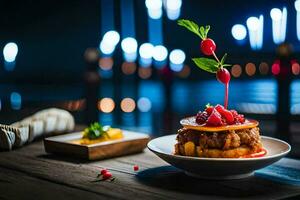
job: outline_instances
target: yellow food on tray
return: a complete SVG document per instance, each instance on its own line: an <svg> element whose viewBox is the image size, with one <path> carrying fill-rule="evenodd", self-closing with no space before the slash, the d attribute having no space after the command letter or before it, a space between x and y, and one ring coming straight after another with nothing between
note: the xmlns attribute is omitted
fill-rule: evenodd
<svg viewBox="0 0 300 200"><path fill-rule="evenodd" d="M88 145L97 143L104 142L112 140L122 139L124 137L121 129L116 128L112 128L109 126L102 126L97 122L96 122L92 124L83 131L83 135L82 139L70 141L75 144Z"/></svg>

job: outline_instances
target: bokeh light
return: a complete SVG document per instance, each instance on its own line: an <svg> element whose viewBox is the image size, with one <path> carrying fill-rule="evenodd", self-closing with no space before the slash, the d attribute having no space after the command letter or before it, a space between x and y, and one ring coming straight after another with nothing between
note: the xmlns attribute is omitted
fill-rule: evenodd
<svg viewBox="0 0 300 200"><path fill-rule="evenodd" d="M161 45L158 45L154 47L153 52L153 56L154 60L158 61L162 61L166 60L167 56L168 56L168 52L167 48Z"/></svg>
<svg viewBox="0 0 300 200"><path fill-rule="evenodd" d="M152 105L151 101L147 98L146 97L142 97L138 100L137 104L138 108L141 112L147 112L151 110Z"/></svg>
<svg viewBox="0 0 300 200"><path fill-rule="evenodd" d="M151 59L153 55L154 46L150 43L144 43L140 46L139 51L140 58L141 57L145 59Z"/></svg>
<svg viewBox="0 0 300 200"><path fill-rule="evenodd" d="M113 111L115 107L115 101L114 103L113 99L109 98L105 98L101 99L98 103L98 109L103 112L105 113L109 113Z"/></svg>
<svg viewBox="0 0 300 200"><path fill-rule="evenodd" d="M186 78L190 75L191 71L190 67L188 65L184 65L183 69L179 72L178 71L177 75L182 78Z"/></svg>
<svg viewBox="0 0 300 200"><path fill-rule="evenodd" d="M124 98L121 102L121 110L124 112L128 112L126 113L133 112L136 106L135 101L133 99L129 98Z"/></svg>
<svg viewBox="0 0 300 200"><path fill-rule="evenodd" d="M100 58L99 61L99 66L102 70L107 71L112 69L113 65L113 59L110 57L102 57L104 58Z"/></svg>
<svg viewBox="0 0 300 200"><path fill-rule="evenodd" d="M269 70L269 65L265 62L261 62L259 66L259 72L263 75L264 75L268 74Z"/></svg>
<svg viewBox="0 0 300 200"><path fill-rule="evenodd" d="M123 62L121 68L123 73L127 75L130 75L135 73L137 67L135 62Z"/></svg>
<svg viewBox="0 0 300 200"><path fill-rule="evenodd" d="M3 51L4 60L7 62L14 62L18 53L18 47L16 43L12 42L11 42L9 43L8 43L4 46Z"/></svg>
<svg viewBox="0 0 300 200"><path fill-rule="evenodd" d="M231 30L232 36L235 38L233 39L239 40L243 40L245 39L247 35L247 31L245 26L241 24L237 24L233 26Z"/></svg>
<svg viewBox="0 0 300 200"><path fill-rule="evenodd" d="M17 110L21 109L22 102L22 98L20 94L17 92L12 92L10 96L11 108L15 110Z"/></svg>
<svg viewBox="0 0 300 200"><path fill-rule="evenodd" d="M233 65L231 69L231 73L233 77L240 77L242 73L242 69L240 65L236 64L234 65Z"/></svg>
<svg viewBox="0 0 300 200"><path fill-rule="evenodd" d="M115 46L119 43L120 39L120 36L118 32L113 30L106 32L103 37L103 41L107 41L108 42L112 45Z"/></svg>
<svg viewBox="0 0 300 200"><path fill-rule="evenodd" d="M281 10L277 8L273 8L272 10L271 8L270 15L272 19L273 20L277 21L281 20L282 16L282 14Z"/></svg>
<svg viewBox="0 0 300 200"><path fill-rule="evenodd" d="M182 50L178 49L175 49L171 51L169 57L170 62L174 64L183 64L185 60L186 56L184 52Z"/></svg>
<svg viewBox="0 0 300 200"><path fill-rule="evenodd" d="M294 61L292 64L292 73L295 75L299 75L300 71L300 66L298 62Z"/></svg>
<svg viewBox="0 0 300 200"><path fill-rule="evenodd" d="M254 75L256 71L256 67L254 63L247 63L245 67L246 74L249 76L253 76Z"/></svg>
<svg viewBox="0 0 300 200"><path fill-rule="evenodd" d="M151 77L152 73L152 68L148 67L147 68L141 67L138 69L138 74L140 78L145 79L147 79Z"/></svg>
<svg viewBox="0 0 300 200"><path fill-rule="evenodd" d="M280 72L280 61L278 60L274 62L272 66L272 74L274 75L278 75Z"/></svg>
<svg viewBox="0 0 300 200"><path fill-rule="evenodd" d="M115 46L111 43L109 41L103 40L100 42L100 46L99 47L101 51L104 55L110 55L114 52L115 48Z"/></svg>
<svg viewBox="0 0 300 200"><path fill-rule="evenodd" d="M99 57L99 53L97 49L93 48L87 48L84 53L84 57L87 62L93 63L97 62Z"/></svg>
<svg viewBox="0 0 300 200"><path fill-rule="evenodd" d="M162 0L146 0L145 3L145 4L147 8L149 17L153 19L158 19L162 17Z"/></svg>

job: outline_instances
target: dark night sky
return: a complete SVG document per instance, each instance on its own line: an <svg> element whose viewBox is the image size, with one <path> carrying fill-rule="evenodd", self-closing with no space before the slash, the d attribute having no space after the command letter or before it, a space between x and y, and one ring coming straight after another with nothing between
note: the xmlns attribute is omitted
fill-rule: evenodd
<svg viewBox="0 0 300 200"><path fill-rule="evenodd" d="M16 42L19 47L19 53L17 59L17 66L14 72L5 72L2 66L0 70L0 78L2 82L20 79L42 81L46 79L54 79L75 81L80 79L85 65L83 59L83 52L88 47L97 47L101 38L100 7L100 0L51 1L23 0L24 1L11 0L0 2L0 16L1 20L0 43L1 50L7 42L12 41ZM276 46L272 43L271 26L269 13L272 7L281 8L286 5L288 9L288 18L287 41L292 43L297 47L298 43L296 39L295 26L295 18L296 12L293 5L294 1L278 0L258 0L244 1L236 0L224 1L212 0L208 1L190 0L183 0L182 13L181 17L193 19L200 24L210 24L212 28L210 37L213 37L218 45L218 49L221 54L226 51L234 57L239 58L241 62L247 62L249 57L254 60L258 58L252 53L248 44L242 47L238 46L232 37L230 31L233 24L240 23L245 24L247 18L251 16L258 16L263 13L265 17L264 38L264 48L260 53L272 58L273 53ZM193 36L185 30L177 26L175 21L170 21L164 16L163 31L164 29L164 43L169 49L182 48L189 55L198 55L198 45L197 38ZM135 0L136 30L138 42L145 42L147 33L147 18L144 0ZM119 14L116 13L116 24L119 25ZM1 54L1 66L3 62L3 58ZM118 5L114 11L119 10ZM120 1L115 1L116 6ZM121 57L117 54L115 58ZM116 29L121 30L117 25Z"/></svg>

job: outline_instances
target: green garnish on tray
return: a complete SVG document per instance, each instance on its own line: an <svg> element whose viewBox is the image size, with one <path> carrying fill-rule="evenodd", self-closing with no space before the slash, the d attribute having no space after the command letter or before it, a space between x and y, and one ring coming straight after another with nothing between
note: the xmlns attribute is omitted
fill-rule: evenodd
<svg viewBox="0 0 300 200"><path fill-rule="evenodd" d="M100 123L96 122L91 124L90 125L90 126L84 129L84 131L83 138L87 138L93 140L93 139L97 139L102 137L105 136L109 138L108 131L112 128L109 126L102 126Z"/></svg>

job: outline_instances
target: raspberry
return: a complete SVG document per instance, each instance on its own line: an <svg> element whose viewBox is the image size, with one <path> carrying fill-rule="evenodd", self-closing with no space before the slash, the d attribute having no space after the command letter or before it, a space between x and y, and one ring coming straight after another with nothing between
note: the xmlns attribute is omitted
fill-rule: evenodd
<svg viewBox="0 0 300 200"><path fill-rule="evenodd" d="M239 124L240 123L244 123L245 121L244 115L236 113L238 112L234 110L230 110L230 111L232 114L234 118L236 124L237 122Z"/></svg>
<svg viewBox="0 0 300 200"><path fill-rule="evenodd" d="M107 172L103 174L103 180L106 180L111 178L112 176L113 175L109 172Z"/></svg>
<svg viewBox="0 0 300 200"><path fill-rule="evenodd" d="M100 173L102 174L100 175L102 175L108 172L108 170L106 169L102 169Z"/></svg>
<svg viewBox="0 0 300 200"><path fill-rule="evenodd" d="M206 122L208 118L208 114L205 110L204 112L198 112L196 116L196 121L198 124L202 124Z"/></svg>
<svg viewBox="0 0 300 200"><path fill-rule="evenodd" d="M215 126L219 126L223 125L221 115L216 109L213 109L213 110L211 114L208 118L207 121L207 125Z"/></svg>
<svg viewBox="0 0 300 200"><path fill-rule="evenodd" d="M222 114L225 110L223 106L219 104L218 103L215 107L216 110L222 115Z"/></svg>
<svg viewBox="0 0 300 200"><path fill-rule="evenodd" d="M133 167L134 171L138 171L139 170L139 166L138 165L134 165Z"/></svg>
<svg viewBox="0 0 300 200"><path fill-rule="evenodd" d="M212 112L212 110L215 108L212 106L210 106L205 109L205 110L209 116Z"/></svg>
<svg viewBox="0 0 300 200"><path fill-rule="evenodd" d="M232 124L236 121L235 120L232 113L230 111L226 110L224 110L222 114L222 115L226 120L227 124Z"/></svg>
<svg viewBox="0 0 300 200"><path fill-rule="evenodd" d="M240 114L239 114L236 119L238 119L236 120L240 123L244 123L245 121L244 115Z"/></svg>

